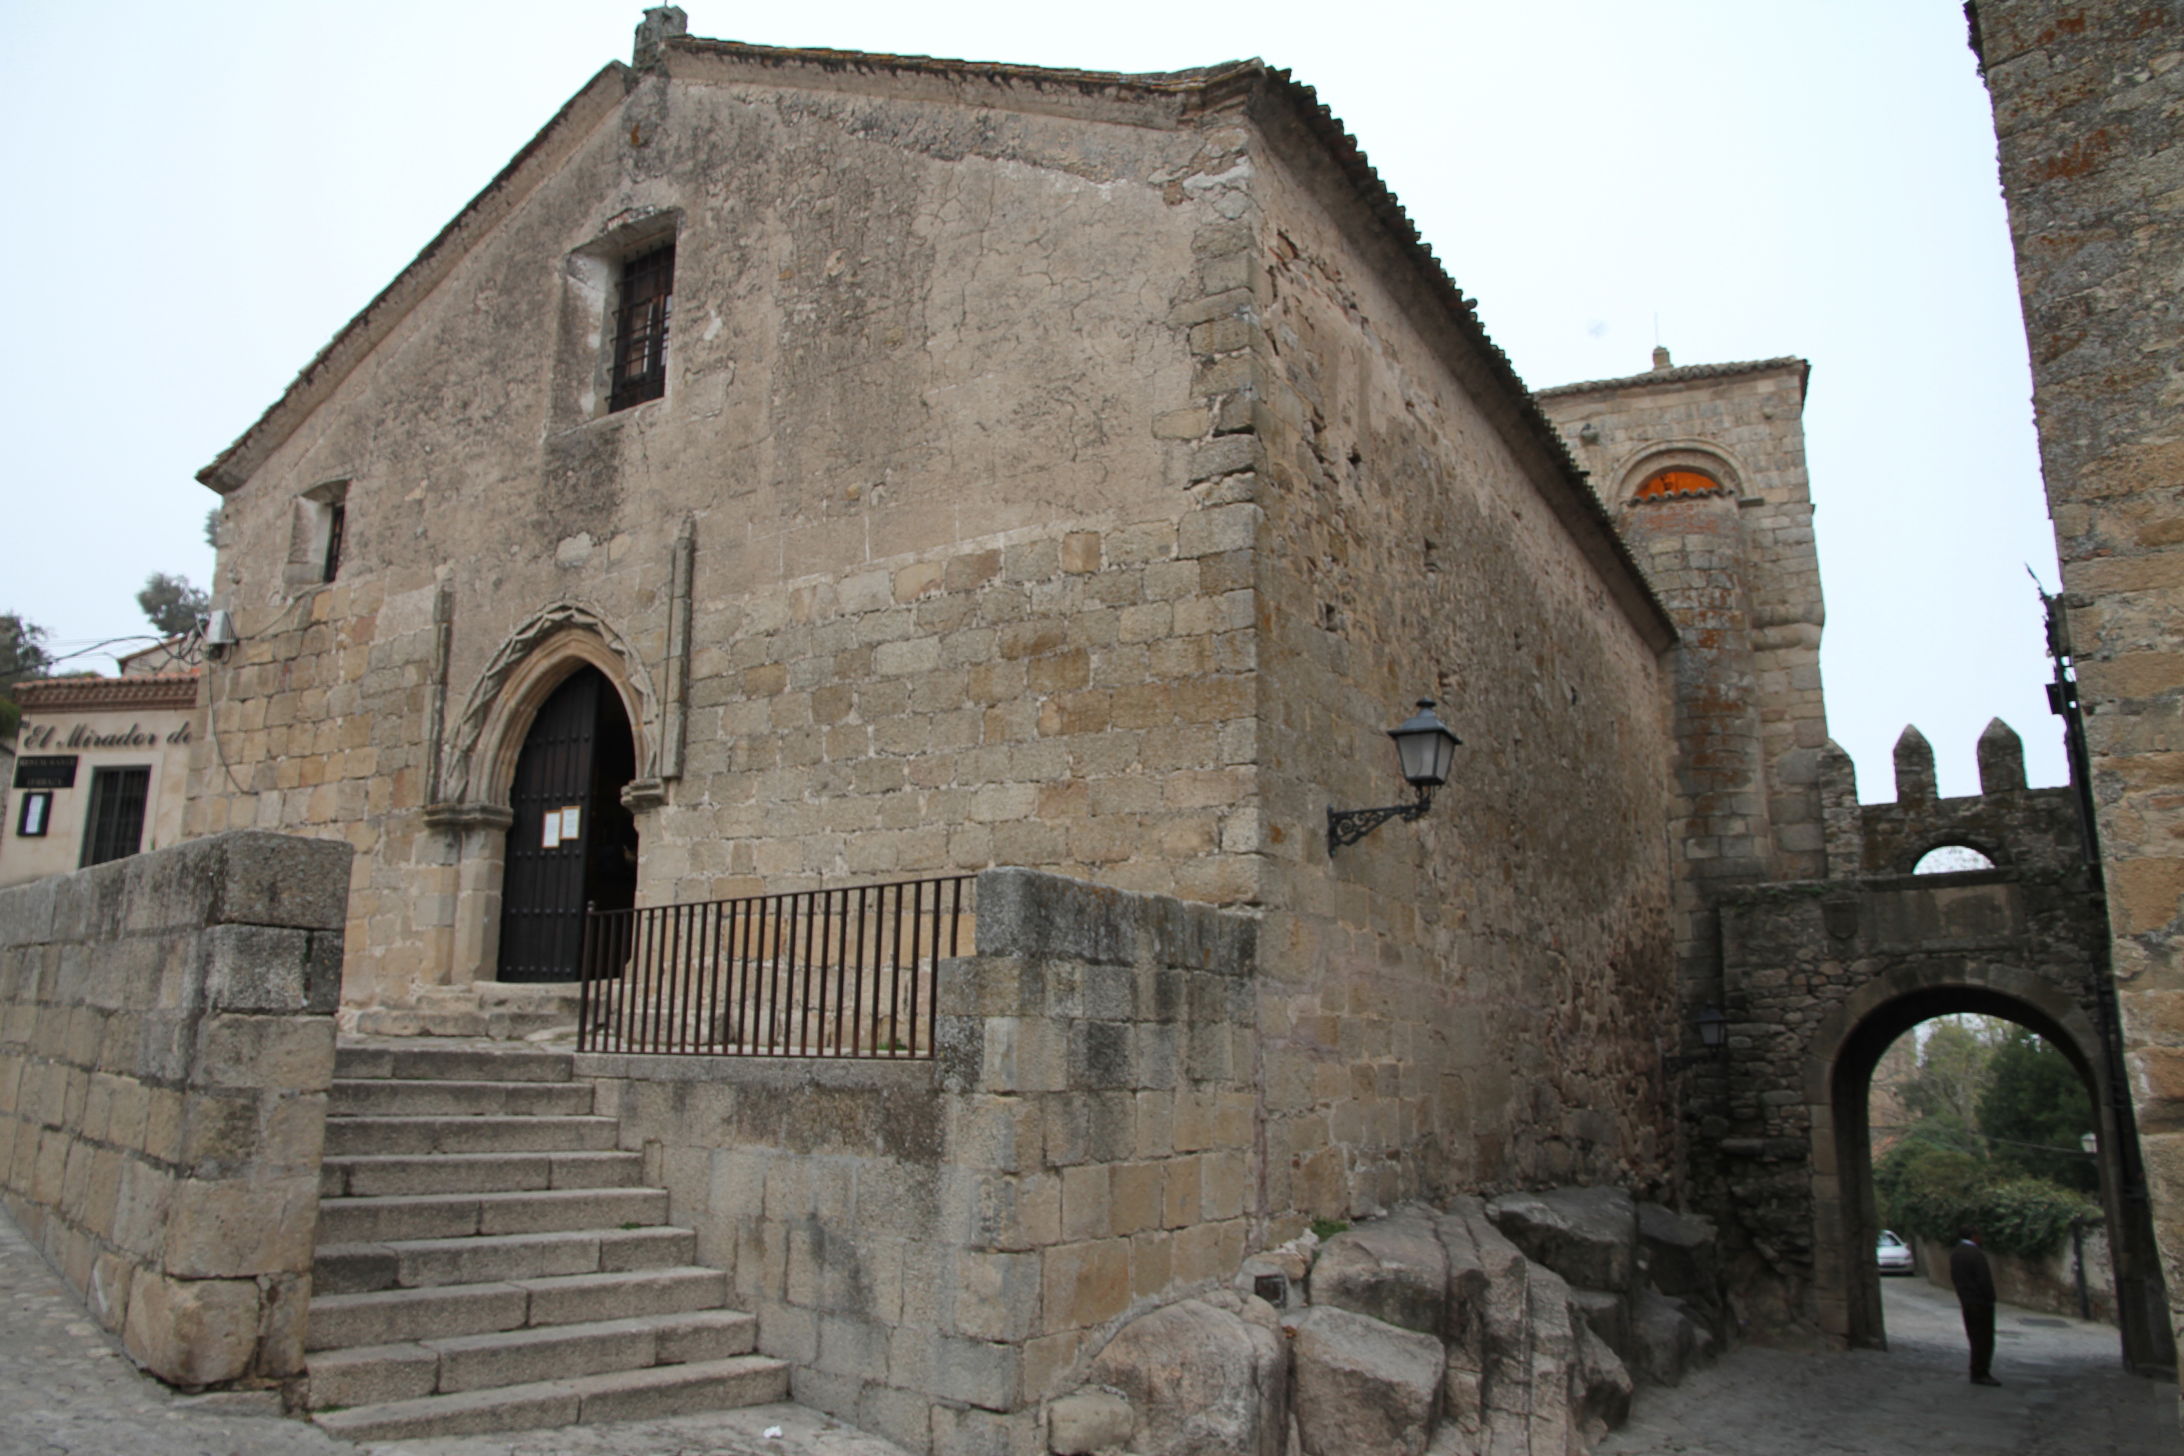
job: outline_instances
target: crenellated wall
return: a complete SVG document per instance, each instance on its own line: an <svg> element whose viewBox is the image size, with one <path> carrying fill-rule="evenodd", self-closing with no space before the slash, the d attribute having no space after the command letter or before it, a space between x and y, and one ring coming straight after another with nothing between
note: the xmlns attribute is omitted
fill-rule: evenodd
<svg viewBox="0 0 2184 1456"><path fill-rule="evenodd" d="M2106 933L2087 867L2074 791L2026 788L2019 737L1997 719L1978 740L1982 794L1938 799L1930 744L1909 728L1896 745L1894 800L1861 805L1849 756L1831 742L1818 766L1827 830L1827 875L1731 890L1718 900L1723 1006L1729 1019L1724 1053L1691 1069L1685 1102L1697 1194L1719 1218L1743 1317L1761 1338L1794 1341L1817 1334L1836 1346L1885 1344L1873 1248L1877 1225L1868 1148L1871 1074L1888 1047L1920 1021L1960 1011L2017 1020L2062 1049L2085 1079L2101 1120L2103 1197L2127 1352L2140 1363L2159 1364L2163 1305L2144 1193L2115 1154L2133 1135L2107 1050L2112 1012L2106 989ZM1913 874L1923 856L1946 845L1980 850L1992 868Z"/></svg>

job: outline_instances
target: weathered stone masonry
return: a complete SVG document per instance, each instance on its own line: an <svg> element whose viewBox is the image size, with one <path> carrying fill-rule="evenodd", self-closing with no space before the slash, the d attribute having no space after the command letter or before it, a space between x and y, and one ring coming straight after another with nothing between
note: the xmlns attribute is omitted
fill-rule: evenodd
<svg viewBox="0 0 2184 1456"><path fill-rule="evenodd" d="M183 1386L289 1382L301 1376L326 1099L332 1072L349 850L341 845L266 834L230 832L0 892L0 1190L10 1213L133 1358L164 1380Z"/></svg>
<svg viewBox="0 0 2184 1456"><path fill-rule="evenodd" d="M245 641L207 684L212 732L194 767L196 828L274 824L355 841L350 1010L399 1007L492 977L510 770L531 713L580 664L609 676L634 729L639 898L649 904L1011 863L1265 912L1257 996L1267 1134L1247 1191L1264 1237L1423 1193L1580 1179L1665 1184L1657 1048L1673 968L1661 653L1673 631L1561 444L1349 140L1304 89L1255 64L1130 78L875 57L846 70L828 57L672 37L648 71L607 69L204 478L226 495L220 587ZM595 412L601 250L671 229L677 240L676 320L663 399ZM1399 796L1383 731L1423 695L1443 696L1468 747L1433 816L1325 859L1324 810ZM334 583L296 585L283 566L309 493L345 481L350 551Z"/></svg>
<svg viewBox="0 0 2184 1456"><path fill-rule="evenodd" d="M2113 958L2133 1093L2175 1322L2184 1301L2184 891L2184 797L2177 793L2184 670L2177 623L2184 618L2184 448L2176 434L2174 282L2184 258L2177 117L2184 93L2174 10L2154 3L2081 4L2058 0L1981 0L1967 11L1991 98L2031 358L2043 470L2061 561L2070 640L2084 703Z"/></svg>
<svg viewBox="0 0 2184 1456"><path fill-rule="evenodd" d="M698 1230L699 1260L729 1271L734 1302L760 1317L761 1349L791 1363L793 1396L921 1451L1038 1451L1043 1401L1075 1385L1108 1336L1131 1316L1231 1277L1255 1239L1257 1110L1254 977L1260 928L1252 917L1010 869L978 877L978 954L945 963L938 983L937 1058L929 1062L823 1062L611 1055L579 1056L578 1073L599 1078L602 1108L621 1118L624 1146L648 1154L648 1178L670 1189L673 1219Z"/></svg>

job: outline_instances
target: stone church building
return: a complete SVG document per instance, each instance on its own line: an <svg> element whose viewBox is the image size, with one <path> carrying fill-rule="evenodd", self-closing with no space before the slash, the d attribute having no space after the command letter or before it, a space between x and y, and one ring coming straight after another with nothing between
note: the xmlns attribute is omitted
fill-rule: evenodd
<svg viewBox="0 0 2184 1456"><path fill-rule="evenodd" d="M684 37L670 10L650 17L635 67L607 67L201 477L223 496L218 593L242 641L206 674L210 721L193 770L192 832L251 826L346 838L357 848L344 1001L366 1029L462 1029L482 987L569 979L582 907L702 900L1014 865L1261 912L1267 1145L1256 1199L1276 1225L1489 1182L1665 1180L1658 1054L1676 1024L1673 815L1696 815L1724 861L1806 854L1797 765L1820 731L1811 650L1818 617L1798 428L1802 364L1672 371L1587 429L1637 486L1668 465L1695 472L1658 511L1792 541L1780 612L1734 669L1796 680L1802 718L1672 724L1676 628L1570 451L1348 138L1306 88L1256 63L1138 78L761 48ZM1464 743L1432 813L1329 855L1325 812L1405 798L1384 733L1428 697ZM1672 776L1678 733L1728 746L1719 792L1687 795Z"/></svg>
<svg viewBox="0 0 2184 1456"><path fill-rule="evenodd" d="M205 662L183 833L271 829L351 847L339 1006L344 1030L391 1035L516 1035L567 1015L605 915L1020 869L1087 883L1068 892L1165 948L1124 1012L1053 964L1109 966L1087 909L1027 935L1019 898L969 911L979 953L947 1007L985 1038L919 1064L664 1071L639 1055L586 1062L622 1138L796 1376L796 1397L933 1450L989 1450L943 1422L991 1417L1015 1451L1125 1318L1217 1283L1310 1225L1463 1194L1590 1184L1710 1207L1758 1324L1865 1343L1860 1166L1827 1172L1829 1093L1798 1084L1798 1007L1776 1014L1785 970L1723 940L1753 886L1788 886L1793 907L1898 895L1879 850L2007 816L1905 790L1906 809L1865 816L1828 739L1817 657L1823 618L1801 420L1811 371L1800 358L1678 366L1530 392L1351 139L1306 86L1256 60L1163 75L1120 75L704 41L669 6L647 11L631 64L603 68L199 478L222 497L214 603L234 629ZM1445 783L1412 799L1386 737L1424 699L1461 741ZM2006 851L1978 890L2006 922L2022 895ZM1338 812L1386 808L1372 833L1337 836ZM1727 1013L1732 1043L1717 1062L1698 1040ZM1863 944L1831 919L1800 946ZM2061 851L2052 894L2084 897ZM1989 967L1948 962L1989 995ZM2017 818L2065 823L2044 799Z"/></svg>

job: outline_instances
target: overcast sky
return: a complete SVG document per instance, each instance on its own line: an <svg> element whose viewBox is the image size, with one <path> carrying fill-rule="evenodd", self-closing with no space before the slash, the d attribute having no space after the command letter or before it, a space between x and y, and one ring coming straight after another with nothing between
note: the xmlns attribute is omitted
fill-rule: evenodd
<svg viewBox="0 0 2184 1456"><path fill-rule="evenodd" d="M1088 7L841 1L818 7L692 2L692 33L748 41L1131 71L1170 70L1256 55L1310 83L1356 137L1533 387L1642 372L1658 332L1680 365L1800 354L1814 363L1806 421L1828 615L1823 657L1832 732L1857 759L1863 798L1890 798L1890 745L1912 720L1935 742L1943 793L1974 792L1973 740L1997 713L2024 734L2034 783L2064 780L2059 735L2045 709L2038 604L2025 568L2057 580L2030 419L2029 379L1988 109L1955 0L1446 0L1439 4L1197 6L1115 0ZM625 58L641 5L590 0L375 0L369 5L111 0L94 8L0 0L0 186L12 202L0 259L18 283L4 373L12 445L0 481L0 610L24 613L70 647L146 630L132 597L150 571L212 575L200 524L215 498L192 478L603 63Z"/></svg>

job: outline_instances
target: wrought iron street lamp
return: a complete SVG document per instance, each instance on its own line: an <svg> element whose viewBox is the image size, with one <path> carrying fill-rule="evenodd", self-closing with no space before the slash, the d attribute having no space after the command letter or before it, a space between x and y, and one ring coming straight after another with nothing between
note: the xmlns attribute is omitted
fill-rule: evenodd
<svg viewBox="0 0 2184 1456"><path fill-rule="evenodd" d="M1446 782L1453 760L1453 751L1462 741L1434 714L1434 700L1418 700L1418 712L1387 735L1395 742L1402 776L1416 789L1416 799L1408 804L1357 810L1328 809L1328 845L1330 855L1342 846L1356 843L1390 818L1414 822L1429 810L1433 790Z"/></svg>
<svg viewBox="0 0 2184 1456"><path fill-rule="evenodd" d="M1727 1052L1726 1036L1729 1019L1719 1008L1710 1004L1705 1007L1693 1018L1702 1049L1698 1052L1662 1056L1664 1072L1673 1072L1719 1058Z"/></svg>

